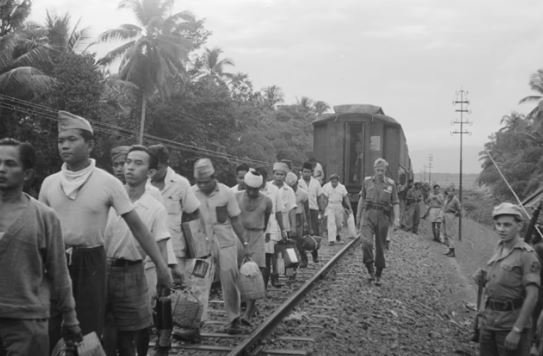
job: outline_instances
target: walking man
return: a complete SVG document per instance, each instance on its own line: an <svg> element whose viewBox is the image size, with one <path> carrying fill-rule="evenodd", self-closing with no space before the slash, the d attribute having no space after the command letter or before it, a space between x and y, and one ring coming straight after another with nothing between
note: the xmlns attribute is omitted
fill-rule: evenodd
<svg viewBox="0 0 543 356"><path fill-rule="evenodd" d="M237 184L231 188L234 193L236 193L245 189L245 184L244 180L245 176L249 170L249 166L245 163L242 163L236 167L236 180Z"/></svg>
<svg viewBox="0 0 543 356"><path fill-rule="evenodd" d="M291 230L291 235L296 241L296 245L301 257L300 268L306 268L308 263L307 255L304 249L303 239L304 233L304 226L307 222L307 212L306 208L308 204L308 195L306 191L300 187L298 177L293 172L289 172L286 177L286 182L293 190L295 192L296 200L295 228ZM314 259L315 257L316 249L313 253Z"/></svg>
<svg viewBox="0 0 543 356"><path fill-rule="evenodd" d="M64 111L59 111L58 136L58 147L63 163L61 171L46 178L42 185L39 197L41 201L55 210L60 218L68 260L69 269L72 280L77 313L83 334L94 331L101 337L104 325L106 294L106 256L104 246L104 232L110 208L114 208L118 215L122 216L136 239L145 248L156 264L159 284L165 288L171 288L171 276L155 244L151 244L152 238L136 212L124 188L119 180L103 170L96 167L95 162L90 156L94 143L92 127L86 119ZM50 337L53 345L60 337L60 323L59 312L53 303L50 325Z"/></svg>
<svg viewBox="0 0 543 356"><path fill-rule="evenodd" d="M365 178L360 195L357 214L362 238L363 262L368 270L370 283L374 281L377 286L381 285L382 271L386 266L383 248L385 243L390 223L391 214L393 213L395 227L399 227L399 205L395 182L384 175L388 166L388 162L381 157L374 162L374 176ZM373 250L374 246L374 234L375 236L375 256Z"/></svg>
<svg viewBox="0 0 543 356"><path fill-rule="evenodd" d="M523 241L520 235L523 223L523 216L519 206L509 203L502 203L493 209L494 226L499 238L499 242L495 252L484 268L477 271L474 276L475 281L480 285L485 287L486 303L481 315L480 328L480 356L504 356L508 355L523 356L529 356L532 339L532 312L537 302L540 283L540 271L541 267L536 253L532 247Z"/></svg>
<svg viewBox="0 0 543 356"><path fill-rule="evenodd" d="M445 201L443 207L443 227L444 243L449 249L445 255L451 257L455 257L455 247L454 243L456 219L461 212L460 202L459 201L455 194L455 190L454 186L450 186L446 191L446 196Z"/></svg>
<svg viewBox="0 0 543 356"><path fill-rule="evenodd" d="M213 242L213 252L218 268L228 325L225 331L230 334L238 334L242 332L240 314L240 294L238 286L239 273L238 266L238 247L235 239L239 239L244 247L244 255L248 254L248 242L244 238L244 231L239 218L241 211L233 192L225 185L217 181L214 168L209 158L198 159L194 166L194 176L197 184L192 188L196 197L200 202L200 210L205 226L205 232Z"/></svg>
<svg viewBox="0 0 543 356"><path fill-rule="evenodd" d="M330 175L330 181L323 186L323 194L327 199L325 214L327 221L328 239L329 245L334 245L338 238L344 223L345 214L344 205L348 211L348 214L352 214L352 208L349 200L348 193L344 185L339 182L339 176L335 173Z"/></svg>
<svg viewBox="0 0 543 356"><path fill-rule="evenodd" d="M263 276L269 273L266 267L265 258L265 231L269 221L272 211L272 201L262 193L260 191L263 181L263 176L252 169L245 174L244 183L247 190L236 193L236 196L241 212L240 218L245 232L244 240L248 242L247 250L250 257L259 266ZM242 318L242 322L246 323L250 321L255 310L255 300L247 300L247 307L245 313Z"/></svg>
<svg viewBox="0 0 543 356"><path fill-rule="evenodd" d="M144 262L147 256L144 249L145 245L138 244L124 220L111 208L105 231L105 245L108 262L108 295L107 306L113 320L113 326L117 331L115 344L106 346L111 355L117 355L116 351L122 356L136 355L136 346L138 347L138 355L146 355L152 318L150 298L150 290L154 290L157 286L149 286L145 275ZM146 187L146 183L157 167L157 160L145 146L131 146L126 157L125 172L126 189L136 211L154 239L147 244L157 244L163 261L167 262L166 243L170 236L166 222L167 213L161 202L152 197ZM156 277L148 279L156 281ZM136 340L142 340L136 345Z"/></svg>
<svg viewBox="0 0 543 356"><path fill-rule="evenodd" d="M406 221L405 230L418 234L418 228L420 221L420 202L422 201L423 197L419 182L417 182L407 191L406 200Z"/></svg>
<svg viewBox="0 0 543 356"><path fill-rule="evenodd" d="M23 184L31 179L36 158L32 145L8 138L0 139L0 306L0 355L48 355L50 349L48 333L48 319L50 315L50 289L55 296L56 306L62 316L63 336L66 342L76 342L81 340L81 331L76 314L70 279L67 269L60 223L56 215L52 210L23 192Z"/></svg>
<svg viewBox="0 0 543 356"><path fill-rule="evenodd" d="M304 162L302 169L302 178L298 180L298 186L307 192L308 196L308 209L305 210L308 212L308 216L309 234L320 236L321 232L319 230L319 212L323 212L319 205L322 194L322 189L321 185L317 179L313 177L313 164L310 162Z"/></svg>
<svg viewBox="0 0 543 356"><path fill-rule="evenodd" d="M427 212L424 217L428 216L430 222L432 227L433 238L435 242L440 242L441 222L442 222L443 208L444 198L440 191L440 187L437 183L433 187L433 192L429 194L427 201L428 207Z"/></svg>

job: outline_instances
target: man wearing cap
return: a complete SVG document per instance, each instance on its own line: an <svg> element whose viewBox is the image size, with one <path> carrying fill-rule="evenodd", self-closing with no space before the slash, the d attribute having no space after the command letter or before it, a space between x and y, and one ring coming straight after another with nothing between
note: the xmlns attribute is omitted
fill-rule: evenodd
<svg viewBox="0 0 543 356"><path fill-rule="evenodd" d="M112 148L110 153L111 157L112 169L113 175L118 178L121 182L125 182L124 172L124 168L126 159L130 146L126 146L122 145L123 146L117 146Z"/></svg>
<svg viewBox="0 0 543 356"><path fill-rule="evenodd" d="M302 178L298 182L298 186L307 192L308 196L308 218L310 234L320 236L318 216L322 209L320 207L320 199L322 195L322 189L321 185L317 179L313 177L313 164L310 162L305 162L302 167Z"/></svg>
<svg viewBox="0 0 543 356"><path fill-rule="evenodd" d="M405 230L418 234L418 228L420 221L420 202L423 200L423 196L419 182L416 182L413 187L408 190L406 194L406 219Z"/></svg>
<svg viewBox="0 0 543 356"><path fill-rule="evenodd" d="M100 338L104 324L106 293L106 256L104 246L104 231L111 206L124 219L134 236L157 265L159 284L168 289L171 285L171 278L166 264L162 259L158 248L134 208L125 190L120 181L105 171L96 167L95 162L90 156L94 143L92 127L86 119L64 111L58 111L58 147L61 158L64 162L59 172L49 176L43 182L39 196L40 201L53 208L59 216L64 234L64 242L67 249L69 270L72 280L77 312L83 334L95 331ZM55 306L56 296L52 295L52 318L50 322L52 345L59 339L60 322Z"/></svg>
<svg viewBox="0 0 543 356"><path fill-rule="evenodd" d="M277 188L276 215L276 219L271 219L270 237L270 241L266 243L266 253L270 254L272 270L271 278L271 282L274 287L280 287L277 265L278 252L276 251L275 246L279 241L286 240L289 233L295 228L295 217L296 199L294 191L285 182L286 175L290 171L288 165L283 162L276 162L273 166L273 178L272 185Z"/></svg>
<svg viewBox="0 0 543 356"><path fill-rule="evenodd" d="M443 229L444 243L449 249L445 255L451 257L455 257L455 248L454 244L455 232L456 219L461 212L461 208L460 203L458 199L455 194L455 190L454 186L450 186L446 191L446 195L445 200L443 206Z"/></svg>
<svg viewBox="0 0 543 356"><path fill-rule="evenodd" d="M240 316L240 294L238 286L239 273L238 266L238 247L235 239L240 240L244 248L243 254L247 256L249 242L244 239L244 231L239 218L241 212L234 194L228 187L216 180L214 167L209 159L203 158L195 162L194 169L194 176L197 183L192 188L195 195L200 202L200 212L204 222L206 235L211 238L213 246L213 254L217 263L228 324L226 332L232 334L237 334L242 332L241 328L242 324Z"/></svg>
<svg viewBox="0 0 543 356"><path fill-rule="evenodd" d="M390 223L392 213L394 217L393 225L397 228L399 225L399 205L395 182L384 175L388 166L388 162L381 157L374 162L374 176L366 177L363 184L358 205L357 220L359 224L362 238L363 260L370 276L369 280L377 285L381 284L382 271L386 266L383 248L385 243ZM373 250L374 244L374 235L375 237L375 256Z"/></svg>
<svg viewBox="0 0 543 356"><path fill-rule="evenodd" d="M49 355L48 319L50 315L50 290L56 291L57 306L62 315L64 341L73 343L81 340L81 332L76 314L70 279L66 264L60 223L54 211L23 192L24 183L32 179L36 156L34 149L30 144L4 137L0 142L0 303L0 355Z"/></svg>
<svg viewBox="0 0 543 356"><path fill-rule="evenodd" d="M334 245L337 240L338 235L339 235L344 224L344 217L345 213L344 206L346 207L350 214L352 214L352 209L347 190L343 184L339 183L339 175L334 173L330 175L330 181L323 186L322 190L327 202L325 211L325 215L327 218L328 239L329 245Z"/></svg>
<svg viewBox="0 0 543 356"><path fill-rule="evenodd" d="M263 183L263 178L261 174L254 170L249 170L244 177L245 190L235 194L241 211L240 219L244 229L244 241L248 242L248 253L250 257L261 269L263 276L270 274L266 267L265 256L265 231L272 213L272 200L259 191ZM242 319L242 323L250 320L255 310L255 300L248 300L246 310Z"/></svg>
<svg viewBox="0 0 543 356"><path fill-rule="evenodd" d="M244 180L245 176L249 170L249 166L245 163L242 163L236 167L236 178L237 184L231 188L234 193L236 193L245 189L245 185Z"/></svg>
<svg viewBox="0 0 543 356"><path fill-rule="evenodd" d="M502 203L493 209L494 226L499 238L499 242L494 254L483 269L479 269L474 275L474 279L479 285L484 287L486 303L480 318L480 356L506 355L529 356L532 337L532 313L537 301L540 282L540 263L535 251L531 246L524 242L520 235L523 224L523 216L519 207L510 203Z"/></svg>
<svg viewBox="0 0 543 356"><path fill-rule="evenodd" d="M299 266L301 268L307 267L308 261L306 252L303 245L304 226L307 222L307 212L306 207L308 204L309 197L307 192L299 186L298 177L293 172L289 172L287 175L285 180L288 185L294 190L296 198L295 220L295 228L290 235L295 237L297 248L301 256L301 262ZM316 256L317 251L316 250L312 252L314 261L317 257Z"/></svg>

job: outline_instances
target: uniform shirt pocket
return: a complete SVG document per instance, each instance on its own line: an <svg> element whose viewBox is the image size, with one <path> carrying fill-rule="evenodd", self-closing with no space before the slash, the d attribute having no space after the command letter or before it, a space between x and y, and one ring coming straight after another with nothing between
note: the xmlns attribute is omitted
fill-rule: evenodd
<svg viewBox="0 0 543 356"><path fill-rule="evenodd" d="M503 263L501 266L501 280L504 286L511 288L520 288L522 285L522 268L520 265L512 263Z"/></svg>
<svg viewBox="0 0 543 356"><path fill-rule="evenodd" d="M225 205L223 206L217 206L216 208L216 212L217 222L221 224L223 224L227 222L228 215L227 210L227 206Z"/></svg>
<svg viewBox="0 0 543 356"><path fill-rule="evenodd" d="M174 196L168 196L165 202L165 206L169 215L177 215L181 213L181 205L179 200Z"/></svg>

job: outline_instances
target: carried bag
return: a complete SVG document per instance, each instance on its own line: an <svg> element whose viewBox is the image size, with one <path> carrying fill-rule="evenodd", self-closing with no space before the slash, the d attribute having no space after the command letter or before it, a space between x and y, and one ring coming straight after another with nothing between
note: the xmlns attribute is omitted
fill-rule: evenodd
<svg viewBox="0 0 543 356"><path fill-rule="evenodd" d="M102 347L102 345L95 331L83 336L83 341L76 344L76 351L78 356L106 356L106 354ZM66 344L62 337L55 346L52 352L51 356L59 356L70 355L74 354L73 350Z"/></svg>
<svg viewBox="0 0 543 356"><path fill-rule="evenodd" d="M301 257L295 243L289 240L286 242L282 242L275 245L275 251L281 254L284 261L284 268L293 268L297 267L301 260Z"/></svg>
<svg viewBox="0 0 543 356"><path fill-rule="evenodd" d="M200 219L195 219L190 221L182 223L182 230L184 238L186 243L187 249L187 258L201 258L206 257L210 255L210 242L205 232L204 227Z"/></svg>
<svg viewBox="0 0 543 356"><path fill-rule="evenodd" d="M203 311L203 307L199 300L188 290L176 290L170 295L172 306L172 313L173 323L181 328L194 329L200 328L201 320Z"/></svg>
<svg viewBox="0 0 543 356"><path fill-rule="evenodd" d="M302 238L302 245L301 243L302 248L306 251L310 251L310 252L318 250L320 247L322 238L319 236L315 236L307 235Z"/></svg>
<svg viewBox="0 0 543 356"><path fill-rule="evenodd" d="M256 263L249 258L246 258L240 268L239 286L240 288L241 298L245 300L253 300L260 299L265 297L265 287L263 277L259 267Z"/></svg>

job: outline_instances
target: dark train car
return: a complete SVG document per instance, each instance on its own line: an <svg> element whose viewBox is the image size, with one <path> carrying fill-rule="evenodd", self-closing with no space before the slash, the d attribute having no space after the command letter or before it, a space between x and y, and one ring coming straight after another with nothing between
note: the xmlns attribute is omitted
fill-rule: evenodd
<svg viewBox="0 0 543 356"><path fill-rule="evenodd" d="M413 174L406 139L401 125L394 119L384 114L382 108L372 105L341 105L334 108L335 113L325 115L321 118L313 122L314 132L314 141L313 152L317 160L323 165L326 176L335 173L339 174L341 181L347 188L353 200L357 199L356 194L360 192L362 179L373 174L373 162L380 157L384 158L390 163L387 175L402 185Z"/></svg>

